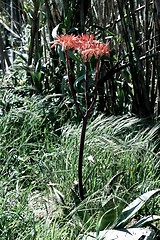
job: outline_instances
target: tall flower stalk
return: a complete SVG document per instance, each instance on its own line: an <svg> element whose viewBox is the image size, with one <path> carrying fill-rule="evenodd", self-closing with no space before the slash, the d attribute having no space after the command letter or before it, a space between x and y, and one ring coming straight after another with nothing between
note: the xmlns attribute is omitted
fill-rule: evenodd
<svg viewBox="0 0 160 240"><path fill-rule="evenodd" d="M58 45L60 45L65 54L66 64L66 68L71 94L73 98L77 113L79 113L82 119L82 126L81 133L79 150L78 165L78 175L79 193L80 200L84 200L83 183L83 171L82 173L83 165L83 157L87 124L88 120L95 105L97 96L97 91L99 76L100 65L100 61L101 57L105 55L109 55L110 51L108 47L108 43L103 43L98 41L94 39L94 35L87 34L83 34L78 36L72 35L65 35L57 36L56 40L53 41L53 45L50 47L52 48ZM71 76L70 61L68 53L68 50L72 50L79 53L85 65L84 87L85 105L85 110L81 110L79 102L77 100L77 96ZM93 97L90 96L90 92L88 80L89 64L93 56L96 60L96 73L93 91Z"/></svg>

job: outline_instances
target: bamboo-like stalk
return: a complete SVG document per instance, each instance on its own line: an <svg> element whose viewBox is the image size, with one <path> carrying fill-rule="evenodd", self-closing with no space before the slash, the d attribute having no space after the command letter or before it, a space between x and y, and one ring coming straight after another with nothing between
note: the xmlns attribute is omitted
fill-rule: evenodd
<svg viewBox="0 0 160 240"><path fill-rule="evenodd" d="M34 10L32 18L31 36L30 45L29 44L28 60L28 65L29 67L32 63L33 56L35 43L35 38L37 32L38 32L39 12L38 14L39 8L39 0L35 0L33 1L34 5Z"/></svg>
<svg viewBox="0 0 160 240"><path fill-rule="evenodd" d="M3 42L5 41L3 39L0 33L0 52L1 60L0 58L1 62L1 65L3 73L5 73L5 60L6 62L8 67L11 66L11 63L8 55L6 51L5 52L5 47Z"/></svg>
<svg viewBox="0 0 160 240"><path fill-rule="evenodd" d="M154 20L155 28L155 33L156 39L155 37L156 47L157 45L156 50L159 51L160 51L160 44L159 46L160 40L160 2L159 0L155 0L155 4L157 12L157 14L155 16L155 22ZM158 78L157 76L157 81L156 88L157 92L156 96L157 100L157 111L156 115L160 115L160 56L159 54L156 60L157 72Z"/></svg>
<svg viewBox="0 0 160 240"><path fill-rule="evenodd" d="M32 64L34 51L35 49L35 42L36 44L35 40L38 33L39 19L39 9L40 3L39 5L39 0L35 0L33 1L34 7L34 9L32 19L31 34L30 32L31 36L29 48L28 55L28 66L30 66ZM28 71L28 75L29 81L30 82L33 87L34 85L34 84L33 80L30 75ZM38 52L35 52L35 56L37 53ZM37 62L36 56L35 59Z"/></svg>

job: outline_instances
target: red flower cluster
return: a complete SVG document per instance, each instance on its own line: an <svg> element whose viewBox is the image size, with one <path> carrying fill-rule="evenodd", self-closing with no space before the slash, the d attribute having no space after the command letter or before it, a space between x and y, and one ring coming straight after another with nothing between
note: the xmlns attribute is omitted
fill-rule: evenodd
<svg viewBox="0 0 160 240"><path fill-rule="evenodd" d="M98 59L104 55L109 55L110 51L108 47L109 43L103 43L98 41L94 39L94 35L87 34L83 34L78 36L72 35L63 35L57 36L57 37L56 41L55 39L52 46L50 47L52 48L56 46L57 45L61 45L62 47L62 51L65 51L69 49L73 49L78 51L81 55L83 61L86 62L91 60L92 56L96 56L94 57Z"/></svg>
<svg viewBox="0 0 160 240"><path fill-rule="evenodd" d="M83 60L84 61L90 61L90 60L92 57L93 56L98 59L104 55L109 55L110 50L109 49L108 47L109 43L105 43L107 44L98 41L94 39L94 35L84 34L86 35L81 35L79 38L79 44L77 49L79 53L80 53Z"/></svg>
<svg viewBox="0 0 160 240"><path fill-rule="evenodd" d="M57 36L56 40L53 41L53 45L50 47L52 48L56 46L57 45L61 45L62 47L62 51L64 51L70 49L76 48L77 38L75 35L71 34L72 35L63 35Z"/></svg>

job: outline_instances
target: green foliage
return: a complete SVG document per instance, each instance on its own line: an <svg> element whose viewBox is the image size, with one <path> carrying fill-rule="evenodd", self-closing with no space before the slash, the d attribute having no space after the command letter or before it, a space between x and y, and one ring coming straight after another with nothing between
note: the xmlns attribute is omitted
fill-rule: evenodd
<svg viewBox="0 0 160 240"><path fill-rule="evenodd" d="M1 83L0 96L0 239L29 239L47 240L56 239L78 239L80 235L93 230L97 235L105 229L129 227L152 227L158 232L160 224L159 213L160 204L159 195L159 131L158 116L159 112L158 91L158 68L157 61L159 49L159 40L158 36L159 26L156 10L153 14L153 3L130 1L121 5L119 0L116 6L112 7L109 1L105 3L105 11L103 3L97 7L97 1L91 1L65 1L56 1L52 4L49 0L22 1L16 0L16 4L6 4L4 0L0 4L0 62L1 66L0 79ZM53 28L56 34L87 32L94 33L97 39L103 41L110 40L111 56L102 59L96 109L87 129L83 170L85 200L81 201L78 194L77 175L77 156L81 126L80 120L76 115L67 82L64 54L58 46L58 54L50 47ZM78 54L68 51L71 62L71 75L74 80L74 88L77 92L79 102L83 110L84 104L83 93L83 83L85 76L85 68ZM155 122L148 119L140 119L126 115L120 117L97 115L98 111L103 112L107 115L112 114L119 115L131 112L139 116L157 117ZM95 70L95 58L89 65L88 82L91 89L94 84ZM107 20L101 13L107 11Z"/></svg>
<svg viewBox="0 0 160 240"><path fill-rule="evenodd" d="M76 239L81 234L93 231L98 233L107 228L136 227L149 226L159 230L159 209L160 205L159 196L159 178L159 126L158 122L143 120L127 115L120 117L112 117L97 116L97 111L117 115L132 112L139 116L158 117L159 112L158 91L158 64L159 40L158 36L159 26L156 10L153 14L153 3L130 1L123 5L118 0L116 6L112 7L109 1L97 7L97 1L68 1L56 1L52 4L49 0L21 1L17 0L15 5L12 0L9 5L1 0L0 7L0 66L2 70L0 74L1 87L0 94L0 239L29 239L47 240L56 239ZM75 111L68 86L65 68L65 59L60 47L57 53L50 49L53 28L56 34L64 34L88 32L95 34L97 40L110 40L111 56L102 59L97 101L94 116L87 129L83 171L85 200L81 201L78 196L77 175L77 156L81 126ZM85 69L78 54L68 51L72 66L71 73L82 110L84 106L83 91L83 83L85 76ZM95 59L89 65L88 82L91 89L94 84L95 70ZM102 12L106 13L104 17Z"/></svg>
<svg viewBox="0 0 160 240"><path fill-rule="evenodd" d="M126 114L130 111L141 117L148 117L158 116L160 111L159 103L157 100L159 97L157 89L158 83L158 69L157 60L159 49L159 42L158 33L159 29L158 18L158 10L153 13L153 8L158 9L158 5L144 1L129 1L128 4L118 1L115 7L109 2L100 4L96 1L65 1L55 1L52 4L50 0L33 1L25 1L16 0L16 4L6 4L5 1L1 1L0 8L1 15L0 20L1 43L0 50L0 59L2 72L2 76L7 83L8 81L8 76L15 86L25 84L36 89L38 93L45 93L50 91L61 94L63 90L63 86L65 71L63 54L59 50L59 55L50 49L52 39L52 30L55 30L54 38L58 34L68 34L91 33L95 34L97 40L110 41L111 55L110 59L103 59L100 74L100 80L98 88L97 109L106 114ZM73 66L73 75L77 79L75 88L81 93L79 85L81 79L83 75L79 68L77 59L77 64ZM70 57L75 59L75 54Z"/></svg>
<svg viewBox="0 0 160 240"><path fill-rule="evenodd" d="M30 90L24 87L21 87L16 89L2 92L0 102L1 115L0 118L0 167L1 171L0 190L0 200L1 204L0 211L0 233L1 239L73 239L86 232L91 231L101 230L107 227L114 228L123 209L138 197L159 187L159 157L155 150L159 143L159 135L157 135L159 128L159 124L147 125L145 128L143 121L134 117L125 116L121 117L110 117L98 116L89 123L87 131L84 158L84 168L85 199L82 203L77 196L77 188L73 181L77 179L77 155L79 143L79 136L81 128L81 124L66 123L67 117L66 118L67 110L65 101L60 101L61 96L55 94L51 94L47 96L33 95L30 96ZM159 199L156 195L138 211L135 215L137 227L143 224L148 225L153 219L149 216L154 215L154 219L158 220ZM112 220L108 221L108 216L112 216ZM132 220L132 215L128 220Z"/></svg>
<svg viewBox="0 0 160 240"><path fill-rule="evenodd" d="M152 196L160 192L160 189L156 189L145 193L137 198L124 209L123 210L120 215L118 220L116 224L116 228L121 228L125 227L128 222L131 218L135 216L135 215L146 203ZM143 223L140 219L139 224L141 226L143 226ZM160 216L157 218L155 218L155 220L159 220ZM141 225L140 224L140 221L141 221ZM149 217L152 218L152 217L153 216Z"/></svg>

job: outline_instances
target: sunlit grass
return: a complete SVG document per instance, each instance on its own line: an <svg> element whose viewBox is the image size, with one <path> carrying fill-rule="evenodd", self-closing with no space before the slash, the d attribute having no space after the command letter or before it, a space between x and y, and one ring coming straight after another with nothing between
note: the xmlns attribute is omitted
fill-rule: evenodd
<svg viewBox="0 0 160 240"><path fill-rule="evenodd" d="M1 102L1 106L3 113L0 118L0 167L1 171L0 190L0 235L2 240L9 239L75 239L79 233L83 233L90 228L85 220L81 222L77 216L76 210L70 188L74 189L74 181L77 180L77 159L80 136L81 124L75 124L71 122L60 124L60 134L57 134L55 123L62 117L57 106L51 97L49 104L47 99L40 97L23 97L10 94L10 105L8 110L4 105L5 101ZM120 117L108 117L100 116L89 123L87 131L83 167L83 177L85 184L85 193L87 204L85 203L79 208L91 208L92 216L89 222L92 227L96 227L96 222L94 217L99 207L98 205L104 191L104 187L113 176L120 172L124 172L110 191L115 191L118 196L128 202L140 194L159 187L159 155L154 150L158 143L155 139L159 128L157 124L150 126L144 128L142 123L138 118L126 116ZM66 206L61 208L57 203L55 195L54 188L62 193ZM144 211L158 214L157 209L159 202L156 197L156 200L149 204ZM131 192L127 190L135 184ZM62 210L66 213L65 216Z"/></svg>

